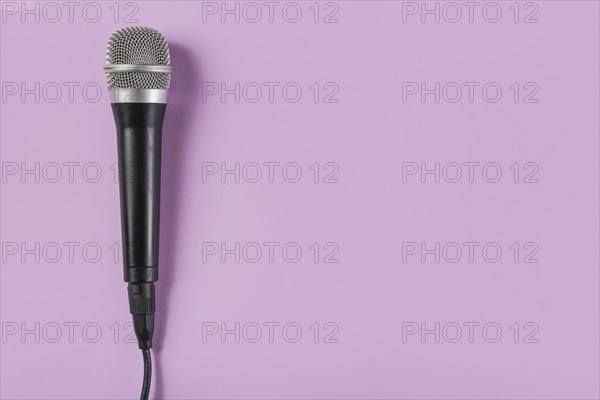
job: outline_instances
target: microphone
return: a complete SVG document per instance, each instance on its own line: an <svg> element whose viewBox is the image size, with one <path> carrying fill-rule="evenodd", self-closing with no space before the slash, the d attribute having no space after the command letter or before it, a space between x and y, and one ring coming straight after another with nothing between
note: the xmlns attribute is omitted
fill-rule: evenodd
<svg viewBox="0 0 600 400"><path fill-rule="evenodd" d="M154 282L158 280L158 266L162 129L171 74L170 57L168 45L160 32L146 27L128 27L115 32L110 38L107 47L105 69L117 135L120 201L124 279L128 284L129 307L138 344L143 353L144 363L144 380L141 399L148 399L151 375L151 362L150 351L154 329L155 293Z"/></svg>

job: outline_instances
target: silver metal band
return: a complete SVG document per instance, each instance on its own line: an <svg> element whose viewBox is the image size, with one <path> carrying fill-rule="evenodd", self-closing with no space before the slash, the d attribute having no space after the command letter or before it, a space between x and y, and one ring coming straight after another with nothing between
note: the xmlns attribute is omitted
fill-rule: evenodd
<svg viewBox="0 0 600 400"><path fill-rule="evenodd" d="M134 89L126 88L110 88L109 92L111 103L156 103L167 104L167 90L163 89L148 89L132 88Z"/></svg>
<svg viewBox="0 0 600 400"><path fill-rule="evenodd" d="M104 67L105 73L124 72L144 72L167 73L171 73L173 68L169 65L150 65L122 64L111 64Z"/></svg>

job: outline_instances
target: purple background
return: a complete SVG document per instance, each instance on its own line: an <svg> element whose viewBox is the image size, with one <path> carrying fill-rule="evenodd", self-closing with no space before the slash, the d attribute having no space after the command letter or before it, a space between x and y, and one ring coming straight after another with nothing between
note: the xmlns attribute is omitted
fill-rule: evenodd
<svg viewBox="0 0 600 400"><path fill-rule="evenodd" d="M313 23L312 2L300 2L304 14L300 23L287 23L277 12L274 23L220 22L217 16L202 22L202 3L190 1L138 1L137 24L160 30L170 42L174 74L164 132L161 257L153 397L168 399L235 398L597 398L599 394L598 152L599 146L599 6L597 1L540 1L536 24L513 23L510 2L500 2L504 15L499 23L487 23L478 12L473 23L420 23L417 15L402 23L402 1L339 1L338 24ZM80 166L72 184L65 176L57 183L5 174L2 181L1 356L1 397L8 399L136 399L141 385L142 361L135 343L123 343L130 318L120 262L113 261L112 243L120 241L118 190L110 168L116 161L115 132L106 91L98 102L84 101L80 88L89 81L105 86L102 68L107 39L132 9L122 10L116 24L110 2L99 2L104 13L98 23L87 23L76 10L75 21L41 22L5 14L1 30L2 83L1 155L4 173L11 163L99 163L103 176L96 184L83 180ZM500 102L421 103L417 97L402 103L402 82L498 82L505 91ZM402 263L402 242L467 242L500 242L504 252L501 262L420 263L416 256ZM492 185L479 178L473 183L421 183L416 176L402 183L402 162L468 162L498 162L504 170L501 181ZM202 82L299 82L304 94L300 102L239 102L201 101ZM294 185L277 176L274 183L222 182L215 176L203 181L202 162L270 162L299 162L304 176ZM304 255L300 261L221 262L216 255L202 261L202 242L269 242L300 242ZM272 344L263 336L258 344L213 336L202 342L202 322L234 323L297 322L304 331L299 343L287 343L279 333ZM478 332L472 344L464 336L457 344L412 336L403 344L402 322L434 323L495 322L504 330L498 343L487 343ZM64 96L55 103L6 95L6 83L80 82L72 104ZM71 263L65 253L57 263L7 253L9 243L81 243ZM539 164L538 184L513 183L509 166L515 162ZM336 82L340 87L337 104L313 103L310 84ZM513 103L509 85L536 81L540 89L535 104ZM513 263L511 243L537 242L539 264ZM339 263L313 263L311 243L337 242ZM339 183L313 183L310 164L337 162ZM103 249L100 262L83 261L80 248L91 241ZM99 324L103 336L94 343L81 336L85 323ZM323 343L324 323L336 323L338 343ZM522 343L527 321L537 323L536 343ZM310 325L320 322L320 343L314 343ZM521 339L515 344L510 325L521 323ZM79 323L71 344L65 323ZM39 344L33 333L21 337L21 327L33 330L38 322ZM62 336L52 344L54 322L62 327ZM118 344L114 337L114 323L119 323Z"/></svg>

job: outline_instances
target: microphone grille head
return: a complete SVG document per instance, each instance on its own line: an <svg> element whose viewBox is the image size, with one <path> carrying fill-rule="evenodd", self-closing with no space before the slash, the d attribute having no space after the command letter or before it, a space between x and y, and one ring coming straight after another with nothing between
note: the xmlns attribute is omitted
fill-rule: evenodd
<svg viewBox="0 0 600 400"><path fill-rule="evenodd" d="M110 38L107 46L106 61L108 65L170 65L170 57L168 45L161 33L151 28L145 27L128 27L115 32ZM106 74L109 88L138 89L168 89L170 84L170 73L156 72L110 72Z"/></svg>

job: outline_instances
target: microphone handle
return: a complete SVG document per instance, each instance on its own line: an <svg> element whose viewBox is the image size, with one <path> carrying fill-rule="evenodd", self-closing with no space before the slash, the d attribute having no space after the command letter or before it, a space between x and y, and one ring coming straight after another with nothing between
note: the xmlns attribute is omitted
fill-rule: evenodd
<svg viewBox="0 0 600 400"><path fill-rule="evenodd" d="M130 311L133 316L134 328L140 349L147 349L151 347L154 324L155 298L153 282L158 280L159 227L160 207L161 149L162 127L167 104L151 103L113 103L112 108L117 130L119 181L123 251L124 280L129 283L128 288Z"/></svg>

